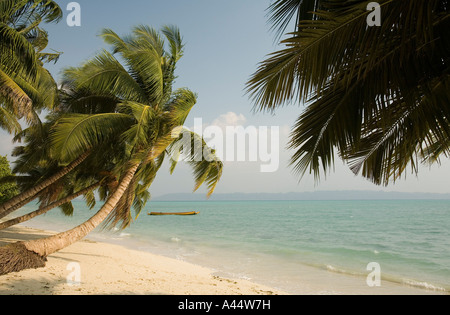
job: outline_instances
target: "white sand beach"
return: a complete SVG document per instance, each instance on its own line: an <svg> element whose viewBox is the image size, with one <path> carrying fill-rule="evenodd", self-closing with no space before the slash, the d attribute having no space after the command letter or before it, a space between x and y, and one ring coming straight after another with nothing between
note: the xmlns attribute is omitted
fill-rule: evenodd
<svg viewBox="0 0 450 315"><path fill-rule="evenodd" d="M79 242L49 257L45 268L21 271L21 272L0 276L0 295L106 295L113 294L124 295L133 294L156 295L160 294L169 295L264 295L283 294L287 293L244 280L228 279L214 276L212 270L178 260L129 249L121 246L105 243L94 242L87 239ZM42 237L51 233L44 231L20 227L15 227L0 232L0 246L16 241ZM79 269L80 283L73 283L67 280L76 280L74 274Z"/></svg>

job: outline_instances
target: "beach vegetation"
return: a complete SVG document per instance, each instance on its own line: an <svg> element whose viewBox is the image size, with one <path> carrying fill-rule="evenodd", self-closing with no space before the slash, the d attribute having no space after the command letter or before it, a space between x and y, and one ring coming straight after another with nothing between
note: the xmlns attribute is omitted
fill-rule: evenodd
<svg viewBox="0 0 450 315"><path fill-rule="evenodd" d="M8 177L12 175L11 172L10 164L6 156L0 156L0 203L10 199L16 195L17 193L18 195L18 189L16 184L7 180L5 181Z"/></svg>

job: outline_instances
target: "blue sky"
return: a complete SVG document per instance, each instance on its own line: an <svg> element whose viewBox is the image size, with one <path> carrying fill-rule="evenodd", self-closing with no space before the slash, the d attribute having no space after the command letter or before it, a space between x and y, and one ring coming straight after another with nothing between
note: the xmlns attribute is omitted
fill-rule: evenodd
<svg viewBox="0 0 450 315"><path fill-rule="evenodd" d="M201 114L205 119L214 119L227 110L237 110L249 112L251 106L244 95L245 82L256 69L257 63L263 59L267 53L274 50L276 46L269 31L269 26L266 22L265 11L270 1L258 0L229 0L225 1L207 0L179 0L157 1L132 0L127 2L119 1L79 1L82 11L81 27L68 27L64 22L46 27L50 34L50 47L64 52L63 56L55 67L49 67L52 72L56 74L64 67L78 64L88 58L94 56L95 52L106 47L98 35L103 28L111 28L119 34L128 34L133 26L144 24L157 28L167 24L178 25L186 43L185 55L178 65L178 73L177 87L188 87L199 94L199 101L191 117ZM69 1L58 1L64 9Z"/></svg>
<svg viewBox="0 0 450 315"><path fill-rule="evenodd" d="M178 63L176 87L187 87L198 94L198 103L185 125L192 126L195 118L201 118L205 124L232 122L246 126L279 126L281 135L281 148L285 147L290 130L302 109L302 105L281 108L274 114L252 112L253 104L245 93L245 83L266 55L278 49L266 15L270 0L138 0L122 1L78 0L81 7L81 27L69 27L66 22L68 0L58 1L65 12L65 18L58 24L44 26L50 36L49 48L64 52L58 63L47 67L57 79L64 67L78 65L106 46L98 35L103 28L110 28L122 35L129 33L132 27L139 24L147 24L157 29L166 24L177 25L180 29L186 45L184 58ZM280 169L273 173L261 173L257 162L226 162L223 179L217 188L217 193L248 192L277 192L361 189L367 190L416 191L450 193L447 176L450 169L450 163L446 160L441 167L422 167L418 178L408 173L406 179L386 188L375 186L360 177L356 177L337 159L335 171L316 186L312 177L306 177L301 182L288 166L289 152L282 150L280 154ZM192 192L193 180L188 167L180 166L171 177L165 169L160 172L151 192L155 196L171 192ZM11 148L9 137L1 131L0 154L8 154Z"/></svg>

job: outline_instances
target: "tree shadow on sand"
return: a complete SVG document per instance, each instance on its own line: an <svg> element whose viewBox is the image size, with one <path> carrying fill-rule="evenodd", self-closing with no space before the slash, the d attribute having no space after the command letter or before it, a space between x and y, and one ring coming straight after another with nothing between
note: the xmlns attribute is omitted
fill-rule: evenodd
<svg viewBox="0 0 450 315"><path fill-rule="evenodd" d="M15 295L107 295L164 295L163 293L155 292L148 292L140 294L129 291L101 293L89 292L85 292L82 285L79 286L69 287L65 279L51 281L45 278L35 279L28 279L18 278L18 274L12 274L5 276L0 276L0 296ZM66 286L68 290L64 290L63 286Z"/></svg>
<svg viewBox="0 0 450 315"><path fill-rule="evenodd" d="M22 272L13 272L0 276L0 295L89 295L138 295L136 292L128 291L114 292L114 289L105 293L97 293L94 288L91 291L83 287L83 283L73 286L69 286L67 278L63 277L57 277L49 269L48 277L45 275L41 277L36 276L34 277L23 276ZM7 246L22 241L37 239L48 236L47 232L38 230L30 229L25 230L19 227L12 227L4 230L0 230L0 247ZM53 255L59 259L73 262L65 257L68 253L58 253ZM139 295L165 295L163 293L157 292L140 292ZM45 266L36 270L45 270ZM76 255L83 255L81 252Z"/></svg>
<svg viewBox="0 0 450 315"><path fill-rule="evenodd" d="M7 229L0 230L0 247L8 245L16 242L23 241L33 240L48 236L50 234L43 231L28 228L25 230L19 227L11 227Z"/></svg>

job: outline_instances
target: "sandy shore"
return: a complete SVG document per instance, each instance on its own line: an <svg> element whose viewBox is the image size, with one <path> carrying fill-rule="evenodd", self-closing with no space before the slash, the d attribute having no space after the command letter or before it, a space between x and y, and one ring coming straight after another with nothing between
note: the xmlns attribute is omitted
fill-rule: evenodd
<svg viewBox="0 0 450 315"><path fill-rule="evenodd" d="M259 295L288 294L271 288L244 280L237 280L221 278L213 275L212 270L178 260L143 252L128 249L118 245L83 240L49 257L45 268L14 273L0 277L0 295L104 295L108 294L181 295ZM51 232L19 227L15 227L0 232L0 246L17 241L43 237ZM73 283L67 280L76 281ZM74 276L79 275L79 279Z"/></svg>
<svg viewBox="0 0 450 315"><path fill-rule="evenodd" d="M289 295L289 293L241 279L231 279L215 276L213 270L186 262L146 252L134 250L118 245L86 239L48 257L46 268L21 271L21 272L0 276L0 295L164 295ZM385 282L378 288L369 288L361 278L305 267L298 271L302 274L301 289L295 294L310 295L322 294L341 295L407 295L442 294L442 292L431 291ZM47 231L21 227L14 227L0 232L0 246L22 240L41 238L54 233Z"/></svg>

